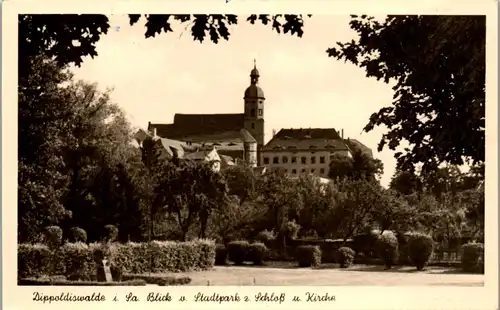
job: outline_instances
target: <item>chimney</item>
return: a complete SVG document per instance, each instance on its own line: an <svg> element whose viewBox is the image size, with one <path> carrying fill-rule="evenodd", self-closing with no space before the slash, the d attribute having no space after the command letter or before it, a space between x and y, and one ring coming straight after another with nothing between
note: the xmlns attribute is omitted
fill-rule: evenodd
<svg viewBox="0 0 500 310"><path fill-rule="evenodd" d="M341 138L344 139L344 129L341 129Z"/></svg>
<svg viewBox="0 0 500 310"><path fill-rule="evenodd" d="M157 129L155 126L153 129L153 136L156 137L157 135Z"/></svg>

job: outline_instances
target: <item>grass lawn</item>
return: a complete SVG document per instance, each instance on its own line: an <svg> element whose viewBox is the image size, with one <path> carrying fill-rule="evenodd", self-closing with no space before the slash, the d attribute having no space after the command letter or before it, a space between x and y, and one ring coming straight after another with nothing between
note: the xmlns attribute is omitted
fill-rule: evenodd
<svg viewBox="0 0 500 310"><path fill-rule="evenodd" d="M189 276L192 280L189 285L202 286L208 285L213 286L229 285L294 286L316 285L321 286L379 285L384 286L419 285L439 285L484 286L484 275L472 274L465 274L454 268L430 267L423 271L418 272L412 267L398 267L385 271L383 266L354 265L347 269L341 269L331 264L324 264L319 269L303 268L297 268L296 263L272 262L264 266L216 266L213 270L198 272L188 272L174 275L181 276Z"/></svg>

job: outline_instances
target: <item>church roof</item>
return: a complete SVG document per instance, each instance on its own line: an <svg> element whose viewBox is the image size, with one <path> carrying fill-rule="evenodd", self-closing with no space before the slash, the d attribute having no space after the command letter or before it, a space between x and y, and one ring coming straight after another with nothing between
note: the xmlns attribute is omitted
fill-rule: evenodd
<svg viewBox="0 0 500 310"><path fill-rule="evenodd" d="M302 150L306 149L310 150L319 149L348 150L347 146L343 143L341 138L336 130L332 128L331 129L315 128L307 128L303 129L282 129L267 143L263 150L283 150L287 149L291 150L298 149Z"/></svg>
<svg viewBox="0 0 500 310"><path fill-rule="evenodd" d="M149 131L152 127L157 129L157 135L174 139L181 139L189 136L202 135L208 133L219 133L231 131L238 131L243 127L244 121L244 114L175 114L173 124L149 124Z"/></svg>

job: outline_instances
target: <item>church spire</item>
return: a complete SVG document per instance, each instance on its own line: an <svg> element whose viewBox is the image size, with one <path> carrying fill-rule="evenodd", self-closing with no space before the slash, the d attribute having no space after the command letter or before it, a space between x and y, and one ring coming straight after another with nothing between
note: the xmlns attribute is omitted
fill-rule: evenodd
<svg viewBox="0 0 500 310"><path fill-rule="evenodd" d="M259 72L256 67L256 60L254 57L254 67L251 71L250 75L251 79L251 84L255 84L254 85L258 83L258 79L260 75Z"/></svg>

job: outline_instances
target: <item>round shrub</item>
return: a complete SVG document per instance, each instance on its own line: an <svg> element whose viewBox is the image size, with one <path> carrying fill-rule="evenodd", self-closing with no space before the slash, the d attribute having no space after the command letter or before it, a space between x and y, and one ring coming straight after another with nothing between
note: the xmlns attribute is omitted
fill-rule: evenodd
<svg viewBox="0 0 500 310"><path fill-rule="evenodd" d="M398 241L396 235L391 231L386 231L382 234L381 234L376 242L376 248L379 256L382 260L387 268L391 268L392 266L396 264L398 257Z"/></svg>
<svg viewBox="0 0 500 310"><path fill-rule="evenodd" d="M270 247L276 240L276 234L272 231L266 230L262 230L264 231L259 232L255 238L256 241L263 243L268 247Z"/></svg>
<svg viewBox="0 0 500 310"><path fill-rule="evenodd" d="M355 252L355 251L348 247L342 247L337 250L338 259L341 268L347 268L351 266L354 260Z"/></svg>
<svg viewBox="0 0 500 310"><path fill-rule="evenodd" d="M226 265L227 263L227 251L226 247L222 244L218 244L217 243L216 248L215 265Z"/></svg>
<svg viewBox="0 0 500 310"><path fill-rule="evenodd" d="M296 239L301 227L299 224L294 221L288 221L284 226L282 230L285 236L289 239Z"/></svg>
<svg viewBox="0 0 500 310"><path fill-rule="evenodd" d="M468 272L480 273L484 273L484 243L469 243L462 246L462 267L463 271Z"/></svg>
<svg viewBox="0 0 500 310"><path fill-rule="evenodd" d="M433 252L434 247L432 237L426 234L420 233L412 233L408 235L408 251L409 257L414 266L419 270L423 270L430 260Z"/></svg>
<svg viewBox="0 0 500 310"><path fill-rule="evenodd" d="M238 265L241 265L246 259L248 255L248 251L250 244L246 241L232 241L227 245L228 260Z"/></svg>
<svg viewBox="0 0 500 310"><path fill-rule="evenodd" d="M82 228L76 227L72 227L70 230L70 242L81 242L86 243L87 239L87 233Z"/></svg>
<svg viewBox="0 0 500 310"><path fill-rule="evenodd" d="M296 249L296 254L295 252L296 259L299 265L299 267L318 267L321 263L321 251L319 246L305 245L303 246L298 246Z"/></svg>
<svg viewBox="0 0 500 310"><path fill-rule="evenodd" d="M247 260L252 262L256 265L262 265L264 261L266 258L268 250L265 244L258 242L251 244L248 246Z"/></svg>
<svg viewBox="0 0 500 310"><path fill-rule="evenodd" d="M104 228L105 231L104 236L104 240L107 242L115 242L118 236L118 232L119 232L117 227L113 225L106 225Z"/></svg>
<svg viewBox="0 0 500 310"><path fill-rule="evenodd" d="M43 233L44 237L44 240L47 245L51 247L56 247L60 246L62 241L63 233L62 229L58 226L46 226Z"/></svg>

